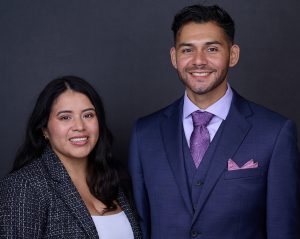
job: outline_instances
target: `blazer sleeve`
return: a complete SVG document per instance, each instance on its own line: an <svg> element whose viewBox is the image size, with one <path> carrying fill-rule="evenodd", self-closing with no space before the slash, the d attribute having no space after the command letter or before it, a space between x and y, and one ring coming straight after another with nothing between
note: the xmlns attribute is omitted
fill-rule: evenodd
<svg viewBox="0 0 300 239"><path fill-rule="evenodd" d="M47 223L42 223L44 217L44 213L41 209L41 204L43 200L36 194L37 189L26 180L19 177L8 177L0 182L0 238L29 238L33 239L42 237L42 225L45 225Z"/></svg>
<svg viewBox="0 0 300 239"><path fill-rule="evenodd" d="M149 202L145 185L142 164L139 152L140 151L139 144L137 128L138 122L137 122L134 127L132 135L130 147L129 162L129 169L131 176L133 187L133 192L138 215L140 219L140 223L143 236L144 239L150 238L150 215Z"/></svg>
<svg viewBox="0 0 300 239"><path fill-rule="evenodd" d="M278 135L274 149L271 156L268 175L267 202L267 238L270 239L276 238L293 239L300 238L300 178L300 165L299 152L297 146L296 130L294 124L290 121L286 121Z"/></svg>

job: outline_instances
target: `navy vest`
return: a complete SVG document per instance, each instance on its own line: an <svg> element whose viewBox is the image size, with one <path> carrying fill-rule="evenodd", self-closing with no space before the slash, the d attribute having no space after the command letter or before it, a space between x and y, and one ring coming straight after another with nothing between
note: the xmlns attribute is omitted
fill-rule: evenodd
<svg viewBox="0 0 300 239"><path fill-rule="evenodd" d="M184 132L182 133L183 141L182 139L183 145L183 152L185 169L188 185L189 183L189 190L190 196L194 210L195 211L198 200L202 190L202 188L205 182L206 175L210 165L212 157L218 144L218 142L221 136L224 123L223 121L209 146L198 168L196 168L191 155L190 150L187 143Z"/></svg>

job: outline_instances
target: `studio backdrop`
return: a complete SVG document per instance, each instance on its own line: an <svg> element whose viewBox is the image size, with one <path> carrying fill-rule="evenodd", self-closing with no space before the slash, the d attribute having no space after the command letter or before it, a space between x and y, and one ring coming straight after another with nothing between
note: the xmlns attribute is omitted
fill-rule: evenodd
<svg viewBox="0 0 300 239"><path fill-rule="evenodd" d="M165 106L181 96L184 89L170 63L169 50L173 44L171 26L174 14L184 6L204 2L208 4L218 4L231 14L236 24L236 41L241 47L240 63L229 72L229 81L232 87L248 99L266 106L294 120L300 129L299 93L300 81L300 46L298 42L300 37L300 4L298 0L255 0L247 1L225 0L221 1L153 0L132 0L112 1L90 0L53 0L49 1L33 0L0 0L0 78L1 82L0 93L1 110L0 125L1 134L0 141L0 178L9 173L16 151L23 140L26 122L40 91L52 79L65 75L77 75L89 81L97 90L103 99L106 110L108 123L114 135L114 152L116 157L126 163L131 130L136 119Z"/></svg>

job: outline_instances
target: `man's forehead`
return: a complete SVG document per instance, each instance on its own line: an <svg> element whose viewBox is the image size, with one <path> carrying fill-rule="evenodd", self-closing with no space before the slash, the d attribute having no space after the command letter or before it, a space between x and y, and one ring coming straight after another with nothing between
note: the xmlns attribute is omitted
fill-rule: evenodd
<svg viewBox="0 0 300 239"><path fill-rule="evenodd" d="M219 41L220 44L223 39L230 43L229 37L227 35L223 28L218 25L215 21L203 22L198 22L190 21L181 26L176 36L176 46L178 42L183 42L188 38L189 40L199 38L206 38L208 39L204 41L210 42Z"/></svg>

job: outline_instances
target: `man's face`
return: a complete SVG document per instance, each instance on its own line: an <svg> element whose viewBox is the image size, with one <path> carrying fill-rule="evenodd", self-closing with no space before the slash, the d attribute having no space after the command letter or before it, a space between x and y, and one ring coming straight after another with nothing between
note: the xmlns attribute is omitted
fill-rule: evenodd
<svg viewBox="0 0 300 239"><path fill-rule="evenodd" d="M222 28L213 22L203 23L198 23L190 22L183 26L177 34L176 46L171 49L171 58L173 66L177 69L180 78L186 87L188 97L195 103L201 101L206 101L205 106L215 102L225 94L227 87L226 81L228 68L233 66L238 62L239 54L239 48L237 45L233 45L228 41L227 37Z"/></svg>

